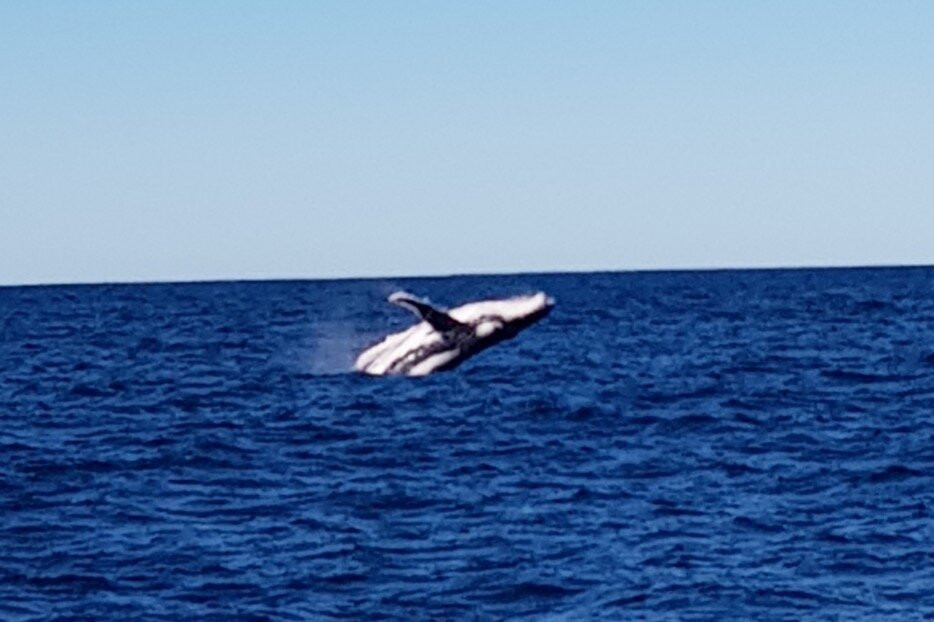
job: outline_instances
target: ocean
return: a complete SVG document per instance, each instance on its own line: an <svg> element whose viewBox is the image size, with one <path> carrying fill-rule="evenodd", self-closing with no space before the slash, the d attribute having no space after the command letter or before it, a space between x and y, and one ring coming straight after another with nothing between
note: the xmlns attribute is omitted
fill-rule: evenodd
<svg viewBox="0 0 934 622"><path fill-rule="evenodd" d="M928 268L553 274L406 279L0 287L0 620L934 620L934 269ZM550 317L449 372L416 379L368 377L348 372L358 351L414 319L384 300L400 288L447 305L543 290L558 301Z"/></svg>

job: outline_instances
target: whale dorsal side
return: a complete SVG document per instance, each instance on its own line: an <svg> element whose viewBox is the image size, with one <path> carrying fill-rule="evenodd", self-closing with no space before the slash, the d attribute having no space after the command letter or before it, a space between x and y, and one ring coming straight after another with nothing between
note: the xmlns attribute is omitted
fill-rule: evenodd
<svg viewBox="0 0 934 622"><path fill-rule="evenodd" d="M412 311L422 319L427 322L436 330L440 332L445 332L459 329L470 330L468 326L456 320L445 312L434 307L423 299L420 299L406 292L400 291L392 294L388 297L389 302L406 308Z"/></svg>

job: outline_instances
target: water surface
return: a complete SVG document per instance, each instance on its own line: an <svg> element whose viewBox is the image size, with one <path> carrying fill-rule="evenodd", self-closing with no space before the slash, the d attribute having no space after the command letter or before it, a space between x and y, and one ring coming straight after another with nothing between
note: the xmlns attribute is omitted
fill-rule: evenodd
<svg viewBox="0 0 934 622"><path fill-rule="evenodd" d="M76 286L0 288L0 620L177 620L487 619L912 620L934 618L934 269L535 275L437 279ZM558 299L553 314L512 341L485 352L454 371L420 379L372 378L346 373L357 350L412 319L383 300L399 287L447 304L543 289Z"/></svg>

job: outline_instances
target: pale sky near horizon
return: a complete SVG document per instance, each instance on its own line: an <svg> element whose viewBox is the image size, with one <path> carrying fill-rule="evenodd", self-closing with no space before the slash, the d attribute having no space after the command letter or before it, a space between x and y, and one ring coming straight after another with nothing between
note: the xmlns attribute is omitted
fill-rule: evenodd
<svg viewBox="0 0 934 622"><path fill-rule="evenodd" d="M934 263L934 2L841 2L517 2L4 2L0 15L0 284L123 281L384 276L489 272Z"/></svg>

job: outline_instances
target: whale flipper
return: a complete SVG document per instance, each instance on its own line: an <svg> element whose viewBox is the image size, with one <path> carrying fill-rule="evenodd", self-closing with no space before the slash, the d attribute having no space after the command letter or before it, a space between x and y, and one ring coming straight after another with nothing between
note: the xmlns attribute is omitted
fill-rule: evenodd
<svg viewBox="0 0 934 622"><path fill-rule="evenodd" d="M388 297L389 302L406 308L412 311L428 323L436 330L440 332L445 332L459 329L470 330L469 327L453 318L445 312L434 307L426 301L418 298L403 291L398 291Z"/></svg>

